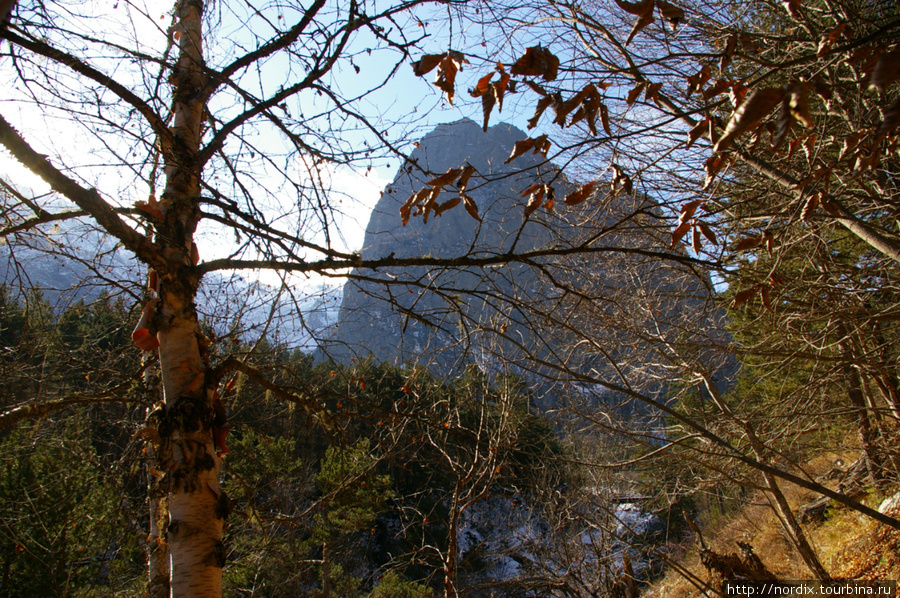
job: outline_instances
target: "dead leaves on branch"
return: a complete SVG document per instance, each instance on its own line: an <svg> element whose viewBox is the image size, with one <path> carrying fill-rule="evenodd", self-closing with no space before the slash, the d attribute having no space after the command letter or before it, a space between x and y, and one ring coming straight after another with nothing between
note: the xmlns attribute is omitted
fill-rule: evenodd
<svg viewBox="0 0 900 598"><path fill-rule="evenodd" d="M526 205L524 213L526 219L539 208L542 204L548 211L552 211L555 201L555 189L549 185L541 183L536 183L525 190L522 194L523 197L528 195L529 199Z"/></svg>
<svg viewBox="0 0 900 598"><path fill-rule="evenodd" d="M770 313L774 313L774 310L771 298L771 288L770 284L760 283L741 291L735 294L731 307L735 309L741 308L749 303L758 295L759 295L764 308Z"/></svg>
<svg viewBox="0 0 900 598"><path fill-rule="evenodd" d="M601 91L609 88L613 84L600 81L588 84L568 99L564 99L561 92L550 93L538 83L526 77L539 77L548 82L557 79L560 60L548 49L538 45L529 48L513 65L508 73L502 63L498 63L493 71L481 77L468 93L473 97L482 99L483 129L487 131L491 113L496 105L501 113L505 94L515 92L518 82L513 76L523 77L523 83L540 96L533 116L528 122L528 128L534 128L545 111L552 106L555 113L554 122L565 128L584 122L593 135L598 134L597 123L598 116L605 132L611 137L609 112L603 101ZM447 94L448 100L452 103L454 95L454 85L456 74L467 61L460 52L452 52L425 55L413 64L414 73L421 77L438 68L438 76L435 84ZM641 82L629 93L628 104L633 104L644 91L647 99L658 102L662 83ZM666 8L667 14L674 15L671 8ZM651 10L655 4L650 1Z"/></svg>
<svg viewBox="0 0 900 598"><path fill-rule="evenodd" d="M643 0L633 3L626 0L615 0L616 4L623 10L628 13L638 17L625 43L626 47L632 41L637 34L654 20L653 14L654 8L658 8L660 16L669 23L674 32L685 16L683 9L665 0Z"/></svg>
<svg viewBox="0 0 900 598"><path fill-rule="evenodd" d="M477 205L472 198L465 193L470 178L477 170L468 164L461 168L453 168L427 182L425 187L413 194L400 208L401 221L404 227L412 217L422 216L423 222L427 223L432 212L436 217L462 203L468 214L480 222L481 218L478 212ZM446 202L438 203L437 199L445 187L453 183L459 194Z"/></svg>
<svg viewBox="0 0 900 598"><path fill-rule="evenodd" d="M438 216L462 203L469 215L479 222L482 220L475 202L466 192L469 180L477 170L467 163L463 168L453 168L429 180L423 188L414 193L410 197L399 209L403 226L413 217L421 216L426 224L431 215ZM524 217L528 219L538 208L543 207L549 211L554 209L556 194L554 187L541 181L530 186L521 193L522 197L529 196L524 211ZM593 196L595 187L598 181L590 181L565 196L564 203L570 206L577 206ZM613 194L625 191L631 194L633 185L631 180L619 166L612 165L615 173L611 186ZM549 143L545 135L535 139L528 139L518 142L509 161L522 154L533 148L536 153L541 151L537 146ZM458 195L442 203L437 200L448 185L456 188Z"/></svg>
<svg viewBox="0 0 900 598"><path fill-rule="evenodd" d="M470 63L461 52L451 50L441 54L429 54L412 63L414 74L421 77L438 68L434 84L446 94L448 101L452 106L455 93L455 79L463 64Z"/></svg>
<svg viewBox="0 0 900 598"><path fill-rule="evenodd" d="M714 152L721 152L729 149L735 140L743 133L747 131L757 124L773 110L785 96L784 90L780 88L765 88L753 92L738 108L733 114L727 125L723 134L716 143L713 149Z"/></svg>
<svg viewBox="0 0 900 598"><path fill-rule="evenodd" d="M598 135L597 118L599 117L604 131L611 137L611 133L608 110L603 102L600 90L605 90L611 87L611 83L601 82L591 83L586 85L578 92L566 100L559 92L552 94L541 86L529 81L527 85L540 96L533 116L528 122L528 128L534 128L547 108L553 106L555 115L553 122L563 128L570 127L583 121L587 125L592 135ZM657 93L660 87L654 87Z"/></svg>
<svg viewBox="0 0 900 598"><path fill-rule="evenodd" d="M775 239L773 234L769 231L765 231L757 235L747 237L735 244L734 249L736 251L746 251L760 247L764 245L769 253L771 254L775 245Z"/></svg>
<svg viewBox="0 0 900 598"><path fill-rule="evenodd" d="M597 135L596 121L599 114L603 122L604 130L609 130L608 115L605 107L602 103L600 94L595 84L588 84L577 94L565 102L557 104L555 123L565 128L568 115L574 111L568 126L572 126L582 121L586 122L592 135ZM605 89L610 85L599 83Z"/></svg>
<svg viewBox="0 0 900 598"><path fill-rule="evenodd" d="M495 105L498 105L498 112L502 114L503 102L506 92L512 87L514 92L514 83L510 86L511 76L505 70L504 66L500 63L498 63L495 71L483 76L469 92L472 97L482 97L483 121L483 130L487 132L490 115ZM499 80L492 82L493 76L498 73L500 74Z"/></svg>
<svg viewBox="0 0 900 598"><path fill-rule="evenodd" d="M704 167L706 174L703 189L705 192L711 186L720 172L732 163L734 162L735 156L726 156L724 155L714 154L704 162Z"/></svg>
<svg viewBox="0 0 900 598"><path fill-rule="evenodd" d="M713 140L714 129L708 116L689 131L687 147L704 135L703 122L710 124L710 136L716 153L729 150L739 137L762 126L771 113L778 108L775 124L765 124L767 131L771 133L773 149L778 150L785 142L798 123L808 130L815 126L809 95L812 90L828 105L833 96L833 89L818 76L808 80L794 80L780 88L772 87L754 90L735 110L718 140ZM850 155L846 144L838 163L850 156L849 169L854 173L879 168L884 151L892 152L896 141L885 147L879 147L886 138L894 134L900 126L900 99L896 99L881 110L882 119L878 124L853 132L848 138L853 140L852 146L862 146ZM855 70L871 90L882 92L900 79L900 47L867 45L850 50L842 61ZM836 44L844 37L852 41L848 33L851 29L847 23L837 23L818 43L817 53L819 57L832 53ZM802 147L812 167L819 147L817 133L811 133L790 142L786 155L789 159ZM721 79L701 94L708 101L730 87L733 102L737 102L746 89L741 82ZM709 79L709 69L705 65L701 71L687 78L689 96L702 88ZM730 57L738 43L735 35L728 39L723 59ZM761 137L758 129L748 149L753 152ZM706 166L708 173L715 164L714 160ZM868 143L861 144L860 137L866 137Z"/></svg>
<svg viewBox="0 0 900 598"><path fill-rule="evenodd" d="M578 205L582 203L590 197L593 191L596 181L592 181L580 187L575 191L566 195L563 202L567 205L572 206Z"/></svg>
<svg viewBox="0 0 900 598"><path fill-rule="evenodd" d="M847 26L847 22L842 22L823 37L820 41L817 50L817 57L821 58L829 53L841 35L845 30Z"/></svg>
<svg viewBox="0 0 900 598"><path fill-rule="evenodd" d="M614 174L613 178L610 184L610 195L614 197L623 192L629 195L633 193L633 182L631 178L620 166L613 164L612 167Z"/></svg>
<svg viewBox="0 0 900 598"><path fill-rule="evenodd" d="M560 63L559 58L547 49L539 45L527 49L524 55L517 60L511 69L512 76L540 76L546 81L554 81L557 77Z"/></svg>
<svg viewBox="0 0 900 598"><path fill-rule="evenodd" d="M692 249L695 253L699 253L702 248L702 239L704 238L713 245L718 245L717 239L710 226L695 216L697 209L704 205L705 200L694 200L684 204L679 212L679 219L678 224L672 234L672 240L668 249L674 249L685 236L691 231L691 245Z"/></svg>
<svg viewBox="0 0 900 598"><path fill-rule="evenodd" d="M509 157L503 164L509 164L518 157L526 153L531 149L533 154L542 154L545 158L551 146L547 133L535 138L529 138L516 142Z"/></svg>

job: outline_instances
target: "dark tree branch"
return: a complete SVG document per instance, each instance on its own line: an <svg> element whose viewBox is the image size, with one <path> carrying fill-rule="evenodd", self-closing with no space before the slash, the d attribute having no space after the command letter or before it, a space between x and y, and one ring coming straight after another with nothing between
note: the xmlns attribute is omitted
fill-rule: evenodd
<svg viewBox="0 0 900 598"><path fill-rule="evenodd" d="M45 181L56 191L77 205L89 215L110 234L120 240L123 245L151 267L165 272L167 268L167 262L160 254L151 240L130 227L120 219L115 209L102 199L96 189L86 189L63 173L49 162L46 156L37 153L1 115L0 118L0 141L16 159Z"/></svg>
<svg viewBox="0 0 900 598"><path fill-rule="evenodd" d="M519 263L531 264L535 260L550 257L559 257L579 255L623 254L632 254L661 259L678 263L710 267L715 266L713 262L690 257L683 254L655 251L637 248L576 246L574 247L556 247L516 253L504 253L488 254L478 257L469 255L447 258L424 256L420 257L398 258L392 255L375 259L364 259L359 256L345 254L346 257L306 262L287 262L275 259L271 260L243 260L221 259L204 262L194 269L201 276L211 271L247 269L258 270L280 270L294 272L320 272L345 270L353 268L376 270L380 268L439 267L488 267Z"/></svg>
<svg viewBox="0 0 900 598"><path fill-rule="evenodd" d="M24 419L34 419L46 416L57 411L78 405L101 404L120 404L128 402L142 402L132 397L130 391L132 381L128 381L106 392L94 395L75 394L62 398L41 402L35 402L17 406L0 413L0 430L11 428ZM150 405L150 402L141 404Z"/></svg>

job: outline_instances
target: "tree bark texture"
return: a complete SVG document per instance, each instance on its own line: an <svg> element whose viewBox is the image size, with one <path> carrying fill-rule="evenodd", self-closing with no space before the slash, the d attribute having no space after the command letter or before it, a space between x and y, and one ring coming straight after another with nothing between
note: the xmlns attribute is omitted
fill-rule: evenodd
<svg viewBox="0 0 900 598"><path fill-rule="evenodd" d="M222 594L222 567L224 563L224 548L221 541L224 518L227 510L219 483L220 461L215 450L212 433L215 381L207 376L208 366L203 339L194 302L199 280L192 270L196 256L192 239L200 216L199 207L201 165L198 159L205 80L203 69L202 30L202 0L182 0L176 8L179 57L172 78L174 86L172 141L160 143L165 165L166 185L159 206L156 242L166 263L165 271L158 272L159 285L156 324L165 409L160 427L161 455L165 468L169 517L167 535L170 558L170 589L172 598L219 598Z"/></svg>

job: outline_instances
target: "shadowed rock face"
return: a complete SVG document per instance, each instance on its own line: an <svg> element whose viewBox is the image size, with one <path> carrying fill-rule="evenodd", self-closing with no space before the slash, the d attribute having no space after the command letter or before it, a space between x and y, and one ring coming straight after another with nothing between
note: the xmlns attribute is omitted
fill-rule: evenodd
<svg viewBox="0 0 900 598"><path fill-rule="evenodd" d="M443 257L480 256L532 249L550 240L549 230L545 225L546 214L535 214L526 221L521 193L537 179L551 183L557 171L550 166L539 167L544 158L530 153L504 165L515 143L527 135L509 124L496 125L485 132L474 121L466 120L439 126L423 138L409 160L432 174L425 174L408 164L388 187L374 209L367 227L362 253L364 258L427 256ZM493 298L533 284L533 275L520 266L513 265L491 268L411 269L370 272L355 271L345 287L338 323L323 348L334 359L345 362L372 354L379 361L411 362L434 358L442 370L464 358L473 359L473 335L501 313ZM434 176L469 163L479 172L470 179L467 192L476 202L482 223L470 216L461 204L426 222L418 215L403 227L398 208ZM437 200L444 203L454 196L450 187Z"/></svg>
<svg viewBox="0 0 900 598"><path fill-rule="evenodd" d="M505 165L515 142L527 136L510 125L497 125L484 132L472 121L466 120L438 127L422 139L411 159L429 175L407 165L387 188L370 217L362 252L364 258L431 256L444 258L479 257L551 247L580 249L569 254L485 268L468 266L354 271L345 287L337 323L321 345L324 354L342 363L371 356L377 361L424 364L441 373L456 373L467 364L476 364L484 371L510 370L536 383L549 395L553 385L571 383L568 389L576 401L628 402L628 394L615 391L624 388L660 399L666 391L669 374L646 331L677 340L710 335L712 345L721 341L721 313L709 305L710 293L700 272L654 255L666 250L672 236L651 198L635 195L606 196L602 193L575 208L563 205L566 183L556 168L530 152ZM437 175L468 163L480 173L470 179L467 192L476 202L483 221L479 223L459 205L426 222L415 216L403 227L398 208ZM553 212L541 208L525 219L523 191L537 181L554 185L558 204ZM565 373L589 373L591 382L582 384ZM450 188L436 200L442 204L454 196ZM723 366L709 364L714 372Z"/></svg>

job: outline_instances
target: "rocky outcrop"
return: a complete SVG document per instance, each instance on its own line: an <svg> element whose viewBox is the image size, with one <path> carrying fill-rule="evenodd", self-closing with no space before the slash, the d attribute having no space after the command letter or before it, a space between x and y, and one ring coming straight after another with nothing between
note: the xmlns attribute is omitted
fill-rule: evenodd
<svg viewBox="0 0 900 598"><path fill-rule="evenodd" d="M424 138L378 202L368 223L362 258L436 256L447 259L520 254L536 248L562 250L560 254L484 267L450 263L444 267L354 271L345 286L338 321L321 346L322 354L344 364L370 356L377 361L427 365L438 372L453 373L472 363L485 372L511 371L531 381L542 395L583 405L586 410L602 402L630 416L646 408L630 398L636 393L664 398L670 374L647 335L678 336L716 334L722 314L709 310L709 286L698 271L657 256L671 241L671 230L650 198L636 194L600 194L576 207L563 205L567 184L557 168L531 152L505 164L515 143L527 134L503 123L484 132L471 120L438 126ZM403 226L399 207L437 175L469 163L480 173L471 179L466 192L476 201L481 222L471 217L461 204L427 221L415 216ZM556 206L552 211L541 207L526 217L524 191L538 181L556 188ZM710 354L699 357L716 373L721 369ZM452 198L450 189L437 202ZM697 345L711 347L712 340Z"/></svg>
<svg viewBox="0 0 900 598"><path fill-rule="evenodd" d="M446 258L483 256L525 251L547 243L551 236L545 221L549 214L539 212L526 220L521 192L537 179L562 188L558 171L547 164L542 156L529 153L510 164L504 164L515 143L527 136L511 125L499 124L484 132L474 121L466 120L439 126L423 138L407 164L387 188L374 209L366 230L362 258L430 256ZM492 268L455 267L445 268L412 268L371 272L354 271L345 287L337 325L322 347L328 356L338 361L347 362L370 355L379 361L416 362L428 360L444 369L488 355L479 344L502 314L509 297L535 286L534 274L522 266L513 264ZM399 207L436 175L467 164L478 169L470 181L466 192L476 201L481 222L474 218L460 205L426 221L415 216L404 226L401 222ZM452 198L449 191L439 201Z"/></svg>

